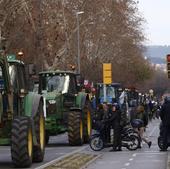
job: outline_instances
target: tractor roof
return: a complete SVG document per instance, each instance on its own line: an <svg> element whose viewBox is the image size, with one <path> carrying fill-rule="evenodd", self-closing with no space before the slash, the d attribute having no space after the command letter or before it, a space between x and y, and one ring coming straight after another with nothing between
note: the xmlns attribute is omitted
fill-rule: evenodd
<svg viewBox="0 0 170 169"><path fill-rule="evenodd" d="M38 74L40 75L49 74L53 75L60 74L64 74L75 75L77 74L71 71L66 71L56 70L54 71L43 71Z"/></svg>
<svg viewBox="0 0 170 169"><path fill-rule="evenodd" d="M16 63L24 65L24 62L20 60L18 60L14 54L9 54L11 55L7 55L7 61L10 63Z"/></svg>
<svg viewBox="0 0 170 169"><path fill-rule="evenodd" d="M121 87L122 86L121 83L112 83L110 84L106 84L106 86L108 86ZM105 84L103 83L97 83L98 86L103 86Z"/></svg>

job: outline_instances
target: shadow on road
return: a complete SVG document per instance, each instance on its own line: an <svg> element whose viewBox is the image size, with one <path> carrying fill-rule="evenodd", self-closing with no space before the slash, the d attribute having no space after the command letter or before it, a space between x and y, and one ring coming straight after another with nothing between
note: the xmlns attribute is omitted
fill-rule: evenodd
<svg viewBox="0 0 170 169"><path fill-rule="evenodd" d="M68 144L70 143L50 143L45 146L47 147L72 147Z"/></svg>

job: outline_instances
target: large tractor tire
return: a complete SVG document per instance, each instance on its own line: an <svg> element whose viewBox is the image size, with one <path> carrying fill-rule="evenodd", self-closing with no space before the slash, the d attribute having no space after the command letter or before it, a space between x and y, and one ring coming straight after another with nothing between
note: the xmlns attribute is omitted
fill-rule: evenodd
<svg viewBox="0 0 170 169"><path fill-rule="evenodd" d="M92 110L91 106L89 102L86 102L86 103L83 110L84 116L84 127L83 131L84 143L88 143L91 135L92 129L92 118L91 113L92 115Z"/></svg>
<svg viewBox="0 0 170 169"><path fill-rule="evenodd" d="M33 145L33 138L32 131L31 122L30 118L26 117L19 117L14 119L12 125L11 142L11 152L12 160L15 166L24 168L26 167L30 167L32 163Z"/></svg>
<svg viewBox="0 0 170 169"><path fill-rule="evenodd" d="M46 130L45 141L46 146L49 142L50 137L49 134L48 135Z"/></svg>
<svg viewBox="0 0 170 169"><path fill-rule="evenodd" d="M40 102L37 114L35 117L34 122L35 127L35 131L37 139L38 145L34 146L33 147L33 161L36 162L42 162L44 158L45 146L45 120L43 110L43 104L44 103Z"/></svg>
<svg viewBox="0 0 170 169"><path fill-rule="evenodd" d="M75 112L70 112L68 118L68 134L69 144L73 146L75 146L82 145L83 143L83 124L82 119L81 112L79 112L73 111Z"/></svg>

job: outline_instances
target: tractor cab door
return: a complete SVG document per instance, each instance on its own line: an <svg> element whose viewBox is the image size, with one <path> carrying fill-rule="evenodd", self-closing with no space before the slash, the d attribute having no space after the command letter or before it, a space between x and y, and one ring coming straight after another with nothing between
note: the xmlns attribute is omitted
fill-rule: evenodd
<svg viewBox="0 0 170 169"><path fill-rule="evenodd" d="M11 81L11 85L13 89L13 105L14 115L19 115L23 113L23 97L20 96L26 94L27 90L26 81L24 65L16 63L15 64L11 63L10 62L9 71Z"/></svg>
<svg viewBox="0 0 170 169"><path fill-rule="evenodd" d="M0 66L0 126L2 126L4 121L5 121L5 119L7 116L6 109L7 111L7 105L8 101L5 89L5 82L3 70L2 66Z"/></svg>
<svg viewBox="0 0 170 169"><path fill-rule="evenodd" d="M75 76L70 75L69 78L69 84L68 91L65 95L64 93L64 99L63 104L64 108L67 108L65 109L70 110L71 107L75 107L76 97L77 91L78 93L77 89L77 85Z"/></svg>

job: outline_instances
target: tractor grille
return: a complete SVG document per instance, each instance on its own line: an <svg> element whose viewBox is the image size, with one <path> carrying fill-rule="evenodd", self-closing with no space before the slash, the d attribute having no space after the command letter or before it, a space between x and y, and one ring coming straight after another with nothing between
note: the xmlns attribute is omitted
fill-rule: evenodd
<svg viewBox="0 0 170 169"><path fill-rule="evenodd" d="M48 101L47 106L47 115L55 114L56 112L56 104L50 104Z"/></svg>

